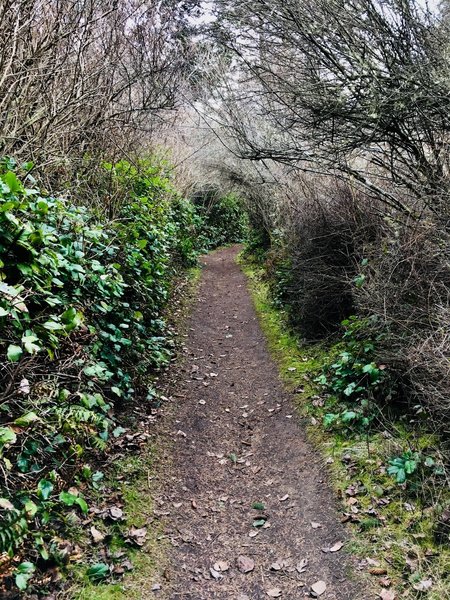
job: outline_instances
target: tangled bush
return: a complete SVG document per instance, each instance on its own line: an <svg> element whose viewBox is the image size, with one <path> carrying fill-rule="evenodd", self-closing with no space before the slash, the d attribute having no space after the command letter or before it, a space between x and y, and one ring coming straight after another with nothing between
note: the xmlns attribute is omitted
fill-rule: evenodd
<svg viewBox="0 0 450 600"><path fill-rule="evenodd" d="M398 373L404 392L411 405L425 405L447 433L450 414L450 360L450 338L449 333L450 311L450 262L448 233L432 221L424 220L399 227L398 223L385 223L379 244L366 247L366 258L360 269L360 284L355 291L355 303L360 313L376 315L379 330L385 331L385 341L378 350L381 360L389 364Z"/></svg>
<svg viewBox="0 0 450 600"><path fill-rule="evenodd" d="M307 196L303 198L295 210L286 210L283 216L284 225L280 248L269 260L269 273L273 279L273 290L278 302L287 306L291 324L307 340L317 340L339 329L341 321L354 313L353 280L365 245L377 236L377 218L369 216L363 203L366 199L357 194L348 186L334 182L319 192L314 188L309 188Z"/></svg>

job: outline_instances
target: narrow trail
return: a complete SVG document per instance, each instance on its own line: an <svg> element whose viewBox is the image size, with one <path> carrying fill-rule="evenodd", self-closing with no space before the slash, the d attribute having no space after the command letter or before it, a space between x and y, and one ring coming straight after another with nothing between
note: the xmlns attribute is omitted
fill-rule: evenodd
<svg viewBox="0 0 450 600"><path fill-rule="evenodd" d="M361 582L351 575L352 560L343 550L325 553L322 549L345 540L345 533L338 516L334 498L326 483L326 469L307 441L289 395L279 381L277 368L268 352L246 284L246 279L235 262L237 248L227 248L206 256L198 300L191 315L186 346L186 359L179 373L177 387L172 392L178 403L173 430L175 443L172 473L162 492L160 503L170 514L166 519L166 534L172 545L169 568L155 596L169 600L256 600L277 597L286 600L310 597L310 586L319 580L326 582L326 591L319 597L326 600L353 600L375 597L363 591ZM238 567L237 560L241 555L254 562L254 569L244 574ZM252 522L261 517L267 519L265 527L255 528ZM264 503L264 511L251 508L255 502Z"/></svg>

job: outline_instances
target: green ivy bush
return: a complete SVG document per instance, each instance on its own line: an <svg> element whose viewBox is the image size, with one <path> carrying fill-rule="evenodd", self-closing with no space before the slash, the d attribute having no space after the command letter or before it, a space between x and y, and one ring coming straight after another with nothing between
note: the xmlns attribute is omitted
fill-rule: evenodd
<svg viewBox="0 0 450 600"><path fill-rule="evenodd" d="M18 166L9 158L0 165L0 418L0 473L3 478L0 495L0 552L24 561L16 567L16 585L23 590L35 571L35 564L49 561L60 562L57 540L75 512L87 513L89 507L82 492L102 478L101 472L93 472L88 463L107 449L109 441L125 431L117 424L117 414L135 397L152 397L150 373L168 362L171 355L171 346L163 316L173 279L179 270L195 263L198 250L198 227L202 225L192 204L176 193L162 165L151 162L107 164L103 167L127 193L115 220L105 222L104 216L67 198L54 197L40 190L30 173L32 164Z"/></svg>
<svg viewBox="0 0 450 600"><path fill-rule="evenodd" d="M200 236L199 243L205 250L218 247L230 243L242 243L246 238L248 230L248 219L247 214L243 208L241 199L232 192L224 196L215 197L215 193L205 193L204 195L200 194L195 201L195 205L198 217L200 221Z"/></svg>
<svg viewBox="0 0 450 600"><path fill-rule="evenodd" d="M324 414L323 421L325 428L362 432L367 431L374 418L374 402L381 402L381 398L387 398L392 385L387 376L385 366L377 363L374 355L378 339L372 335L373 319L352 316L342 322L343 333L341 347L338 355L322 366L322 373L316 380L328 393L327 404L328 411Z"/></svg>

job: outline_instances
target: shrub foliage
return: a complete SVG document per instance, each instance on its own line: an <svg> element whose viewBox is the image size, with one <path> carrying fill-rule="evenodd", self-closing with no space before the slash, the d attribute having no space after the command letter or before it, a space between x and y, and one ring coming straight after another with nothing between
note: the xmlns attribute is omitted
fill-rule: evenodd
<svg viewBox="0 0 450 600"><path fill-rule="evenodd" d="M209 238L211 226L189 201L179 196L172 186L164 164L141 160L136 166L124 161L102 166L124 193L125 200L113 221L64 197L55 197L40 189L30 173L31 164L18 166L10 159L3 160L0 173L0 361L1 382L0 411L0 470L3 481L0 502L0 553L28 559L16 572L16 584L23 589L33 574L35 561L57 560L56 542L72 512L87 513L88 505L83 493L102 476L89 465L107 449L109 441L123 433L117 418L133 398L152 400L152 374L170 360L172 343L166 329L164 313L173 279L182 268L195 265L198 251L227 239L227 231L214 224L214 241Z"/></svg>

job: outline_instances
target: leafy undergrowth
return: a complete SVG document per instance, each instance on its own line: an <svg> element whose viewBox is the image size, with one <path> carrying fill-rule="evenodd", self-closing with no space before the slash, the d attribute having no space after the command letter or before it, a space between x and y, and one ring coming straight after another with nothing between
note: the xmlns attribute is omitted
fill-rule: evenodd
<svg viewBox="0 0 450 600"><path fill-rule="evenodd" d="M95 512L89 529L89 536L83 540L83 548L93 547L86 557L91 566L87 569L79 569L76 573L78 580L68 595L81 600L96 600L100 598L117 599L128 598L136 600L151 594L151 576L157 560L159 567L164 559L160 527L154 523L152 498L154 494L152 475L159 452L141 432L135 439L143 444L134 456L120 457L111 468L108 479L108 498L106 502L101 497L97 498ZM93 577L92 572L98 572L98 577Z"/></svg>
<svg viewBox="0 0 450 600"><path fill-rule="evenodd" d="M144 597L150 597L159 586L152 580L156 567L161 571L166 561L166 544L161 521L155 518L157 511L153 501L158 489L159 473L166 473L170 467L167 463L168 452L154 436L154 423L160 416L160 408L168 400L161 394L156 394L153 408L148 415L148 407L137 404L128 419L127 434L115 453L110 454L105 469L106 481L93 500L95 507L91 512L86 533L80 544L84 549L84 561L73 573L73 584L67 590L64 597L80 600L139 600ZM201 269L193 266L176 284L166 316L174 337L176 349L182 344L191 302L200 279ZM96 579L89 575L89 568L104 568ZM159 378L155 380L155 386L159 388L162 383Z"/></svg>
<svg viewBox="0 0 450 600"><path fill-rule="evenodd" d="M342 521L349 524L352 534L347 550L357 556L360 570L367 572L378 587L379 596L385 600L401 598L422 598L432 600L450 597L450 573L449 520L450 492L437 437L429 428L426 418L421 414L412 418L402 418L389 403L389 369L384 365L378 365L371 360L372 343L365 334L360 341L358 333L367 327L356 319L347 322L343 340L333 345L310 345L302 347L298 338L288 330L286 315L282 309L274 307L262 270L247 261L241 266L248 277L255 305L271 351L278 363L285 383L295 394L299 411L307 423L310 436L319 446L329 467L332 480L342 503ZM380 396L387 402L380 404Z"/></svg>
<svg viewBox="0 0 450 600"><path fill-rule="evenodd" d="M204 222L190 202L179 196L172 185L166 165L150 160L133 165L126 162L103 166L122 193L123 201L113 220L66 197L55 197L40 188L31 175L32 164L18 166L9 158L0 163L0 479L0 596L13 598L23 592L44 594L60 585L81 561L90 580L95 584L112 576L120 577L127 568L108 555L94 564L86 553L87 541L82 535L99 509L102 521L120 522L122 517L99 505L95 497L107 498L106 467L111 456L132 453L147 440L136 437L142 434L136 414L153 416L161 400L155 388L155 376L170 364L174 348L173 334L164 316L176 279L186 269L196 264L198 253L205 250L205 238L199 247L200 231ZM128 544L139 546L141 541L130 528L141 529L136 524L126 522Z"/></svg>

